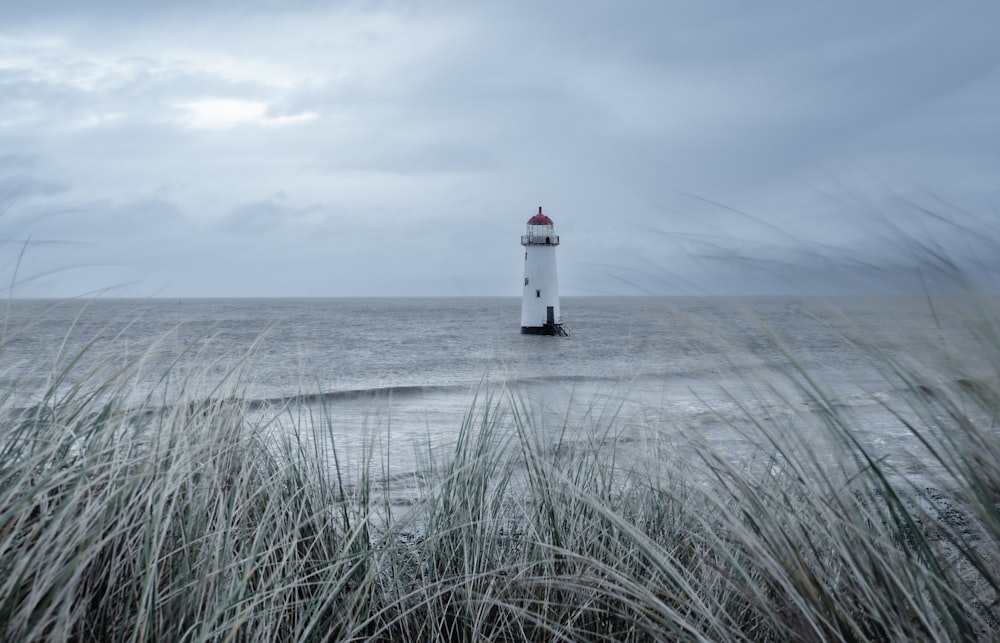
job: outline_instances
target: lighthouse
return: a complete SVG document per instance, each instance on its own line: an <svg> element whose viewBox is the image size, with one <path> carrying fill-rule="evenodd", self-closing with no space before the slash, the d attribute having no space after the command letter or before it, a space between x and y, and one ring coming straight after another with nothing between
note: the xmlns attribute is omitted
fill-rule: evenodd
<svg viewBox="0 0 1000 643"><path fill-rule="evenodd" d="M538 208L538 212L527 221L527 233L521 237L521 244L525 247L521 327L522 334L553 335L569 335L562 325L559 302L555 250L559 243L559 237L554 234L553 221Z"/></svg>

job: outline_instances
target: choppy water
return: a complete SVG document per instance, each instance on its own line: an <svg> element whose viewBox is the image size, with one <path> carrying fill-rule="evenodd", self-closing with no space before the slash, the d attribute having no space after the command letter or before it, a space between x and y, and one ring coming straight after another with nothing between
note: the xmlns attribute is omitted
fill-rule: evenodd
<svg viewBox="0 0 1000 643"><path fill-rule="evenodd" d="M417 471L428 448L447 448L475 397L502 384L533 411L540 427L579 429L605 425L616 415L616 448L645 443L631 435L652 430L671 440L694 436L738 455L748 412L775 424L798 415L810 404L787 378L799 368L819 382L835 406L851 409L874 447L893 453L908 433L885 407L905 400L899 383L881 369L886 364L856 342L874 341L883 351L945 384L962 376L991 377L993 366L979 358L975 307L951 301L932 310L925 298L795 299L791 298L563 298L563 319L572 333L568 339L520 335L518 298L353 299L10 301L0 358L0 383L9 407L29 404L78 355L76 374L146 356L132 392L137 400L150 391L175 390L184 378L205 396L233 368L243 367L238 394L269 410L292 396L328 414L329 434L341 455L361 452L376 434L380 445L391 445L394 477ZM966 363L958 370L946 356L961 355Z"/></svg>

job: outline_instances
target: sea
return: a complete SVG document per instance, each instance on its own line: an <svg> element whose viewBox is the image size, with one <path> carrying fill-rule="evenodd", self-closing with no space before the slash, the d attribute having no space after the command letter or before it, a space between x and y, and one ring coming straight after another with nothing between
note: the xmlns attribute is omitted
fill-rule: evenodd
<svg viewBox="0 0 1000 643"><path fill-rule="evenodd" d="M37 404L48 386L65 391L112 376L115 369L139 363L124 394L135 403L172 404L179 396L239 398L270 431L322 436L323 449L350 472L372 464L401 504L418 492L416 480L451 453L464 422L491 412L500 424L522 423L547 445L588 444L626 463L690 457L707 449L739 468L760 460L777 434L807 441L833 410L849 419L865 447L918 476L923 473L919 442L901 419L914 409L914 387L898 375L909 372L925 387L943 387L995 376L994 351L983 351L983 332L993 318L980 299L915 296L815 297L639 297L564 297L560 305L569 337L521 335L519 298L146 299L13 300L6 303L0 348L0 397L6 414Z"/></svg>

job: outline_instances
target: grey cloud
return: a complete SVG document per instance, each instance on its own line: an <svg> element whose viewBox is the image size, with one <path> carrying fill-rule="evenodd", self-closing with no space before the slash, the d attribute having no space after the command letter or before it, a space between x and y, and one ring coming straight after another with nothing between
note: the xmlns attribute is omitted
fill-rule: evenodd
<svg viewBox="0 0 1000 643"><path fill-rule="evenodd" d="M4 7L4 16L6 24L32 26L58 24L90 24L104 22L126 22L164 20L195 20L206 17L273 12L279 10L316 8L328 5L320 0L245 0L234 5L230 0L177 0L173 2L133 2L126 0L91 0L85 4L69 0L58 0L41 4L28 0L6 0Z"/></svg>
<svg viewBox="0 0 1000 643"><path fill-rule="evenodd" d="M445 142L410 143L386 137L368 141L362 149L355 149L349 154L338 154L335 149L329 158L309 167L325 173L370 172L416 176L428 174L449 174L475 172L484 172L498 168L498 163L491 152L486 149L449 144Z"/></svg>
<svg viewBox="0 0 1000 643"><path fill-rule="evenodd" d="M53 196L64 192L68 189L65 184L54 181L43 180L22 176L0 177L0 202L16 203L35 196Z"/></svg>
<svg viewBox="0 0 1000 643"><path fill-rule="evenodd" d="M12 153L0 154L0 171L24 171L33 169L39 164L39 157L34 154Z"/></svg>
<svg viewBox="0 0 1000 643"><path fill-rule="evenodd" d="M281 223L283 216L287 214L287 210L271 200L241 205L233 210L226 218L223 224L223 228L242 234L254 234L271 230Z"/></svg>
<svg viewBox="0 0 1000 643"><path fill-rule="evenodd" d="M255 98L262 93L261 87L248 82L235 82L195 69L178 69L153 60L132 58L114 63L114 69L85 60L59 60L49 64L51 76L43 80L37 77L36 70L25 68L0 70L0 102L6 113L0 117L0 129L5 121L31 125L50 124L62 131L99 125L98 119L108 116L119 122L135 122L154 126L179 115L174 104L201 97L219 95L240 98ZM76 81L80 68L88 68L93 79L92 86L83 87Z"/></svg>

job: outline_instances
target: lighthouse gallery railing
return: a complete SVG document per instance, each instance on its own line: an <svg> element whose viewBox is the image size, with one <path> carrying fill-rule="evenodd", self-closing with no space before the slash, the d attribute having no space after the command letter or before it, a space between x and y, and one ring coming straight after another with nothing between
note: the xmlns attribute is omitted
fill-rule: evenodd
<svg viewBox="0 0 1000 643"><path fill-rule="evenodd" d="M559 235L521 235L521 245L559 245Z"/></svg>

